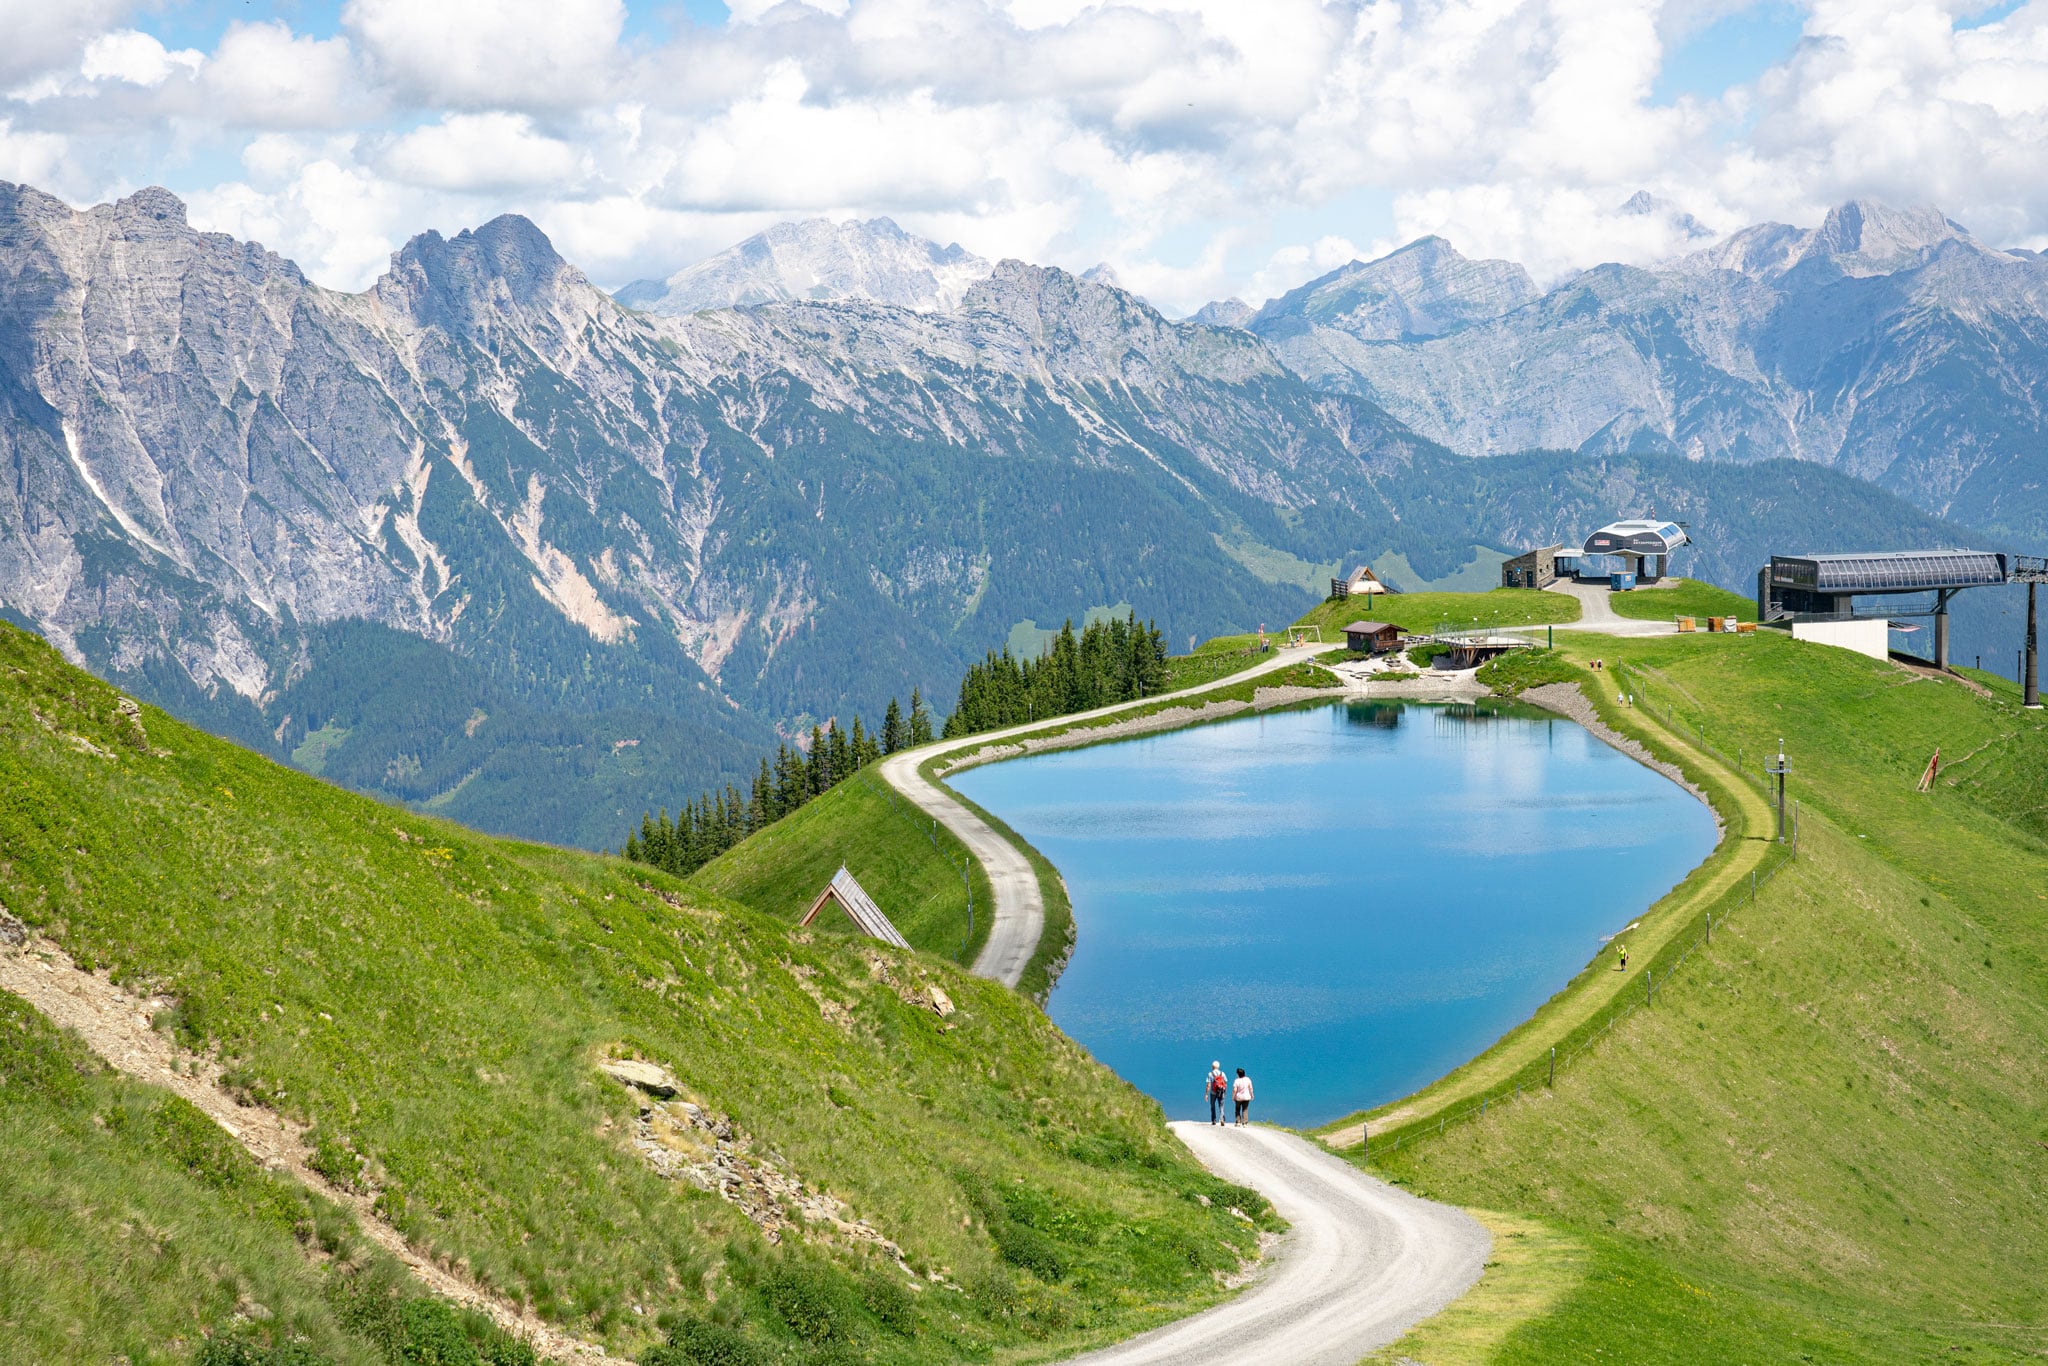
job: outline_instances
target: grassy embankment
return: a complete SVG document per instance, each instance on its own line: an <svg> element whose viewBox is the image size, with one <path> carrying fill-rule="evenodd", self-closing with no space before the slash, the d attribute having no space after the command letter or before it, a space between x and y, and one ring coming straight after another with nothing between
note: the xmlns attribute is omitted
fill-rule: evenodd
<svg viewBox="0 0 2048 1366"><path fill-rule="evenodd" d="M795 921L843 861L915 947L969 964L986 941L993 900L984 870L952 834L887 789L879 773L869 771L832 790L712 861L688 879L689 883L781 920ZM1020 847L1037 870L1047 908L1047 927L1019 990L1039 1000L1050 987L1050 973L1072 936L1071 912L1057 871L996 817L966 803ZM1254 667L1262 658L1244 637L1206 643L1197 653L1169 660L1169 676L1175 689L1195 686ZM1335 677L1312 665L1298 664L1256 681L1208 689L1192 705L1218 700L1250 700L1257 686L1334 686ZM1116 713L1118 721L1190 702L1142 703ZM1078 724L1053 720L1030 732L1034 735L1064 734ZM817 923L828 932L844 933L844 918L834 915ZM973 881L972 926L963 868Z"/></svg>
<svg viewBox="0 0 2048 1366"><path fill-rule="evenodd" d="M1634 619L1669 621L1676 616L1691 616L1697 619L1698 628L1704 631L1706 618L1712 616L1735 616L1743 620L1755 620L1754 600L1707 583L1690 579L1675 579L1655 587L1647 587L1609 595L1610 606L1617 615Z"/></svg>
<svg viewBox="0 0 2048 1366"><path fill-rule="evenodd" d="M962 963L970 963L987 938L991 894L985 871L955 836L888 789L880 774L871 768L842 783L700 868L687 882L772 917L794 922L844 863L914 947ZM814 923L823 933L852 934L847 918L832 909ZM968 878L972 879L973 922L970 930Z"/></svg>
<svg viewBox="0 0 2048 1366"><path fill-rule="evenodd" d="M118 695L22 632L0 627L0 902L85 964L176 1001L155 1022L191 1048L216 1051L247 1098L315 1125L316 1164L336 1181L366 1186L414 1247L558 1323L636 1351L676 1324L715 1321L741 1330L763 1361L932 1361L1043 1354L1183 1313L1219 1295L1211 1272L1235 1266L1254 1231L1224 1210L1251 1198L1213 1181L1162 1131L1157 1107L1095 1065L1019 998L930 957L811 937L625 862L486 837L332 788L144 709L145 733L117 710ZM290 1193L228 1198L201 1161L141 1153L111 1107L181 1113L160 1093L91 1078L85 1091L16 1106L19 1066L9 1060L0 1163L10 1174L0 1266L0 1359L101 1361L146 1342L164 1362L187 1360L202 1334L232 1329L245 1290L273 1315L239 1312L258 1336L304 1333L314 1361L398 1360L320 1318L317 1267L334 1216ZM735 1205L657 1176L631 1144L639 1103L594 1066L615 1053L668 1065L703 1103L901 1246L922 1287L828 1223L770 1245ZM942 984L959 1009L944 1021L922 1002L924 983ZM136 1260L163 1271L138 1291Z"/></svg>
<svg viewBox="0 0 2048 1366"><path fill-rule="evenodd" d="M1709 790L1730 829L1724 849L1629 936L1636 955L1626 978L1603 961L1475 1063L1407 1101L1373 1142L1373 1165L1418 1192L1532 1221L1552 1245L1531 1256L1507 1244L1508 1279L1531 1291L1503 1313L1482 1291L1392 1350L1419 1360L1872 1361L2033 1358L2048 1342L2048 1066L2040 1042L2048 1033L2048 723L2018 708L2012 685L1975 674L1994 696L1769 632L1750 637L1560 640L1559 657L1603 656L1648 705L1617 708L1613 678L1594 690L1610 723L1645 740ZM1802 848L1748 905L1739 884L1709 945L1693 942L1697 903L1739 866L1768 818L1758 790L1731 771L1737 751L1748 769L1782 736L1793 759ZM1639 1002L1645 960L1661 977L1653 1005L1630 1010L1545 1088L1536 1074L1551 1042L1583 1037L1621 993ZM1914 788L1936 744L1951 765L1927 795ZM1492 1105L1435 1137L1433 1115L1464 1116L1482 1093Z"/></svg>
<svg viewBox="0 0 2048 1366"><path fill-rule="evenodd" d="M1437 592L1382 594L1322 602L1305 614L1296 625L1320 627L1324 641L1342 646L1342 628L1354 620L1373 620L1394 624L1410 632L1433 632L1441 627L1452 630L1556 624L1579 620L1580 610L1577 600L1568 595L1540 590L1502 588L1475 594Z"/></svg>
<svg viewBox="0 0 2048 1366"><path fill-rule="evenodd" d="M160 1089L125 1081L14 995L0 993L0 1170L6 1171L6 1199L0 1199L0 1355L10 1362L173 1361L209 1351L220 1366L289 1366L312 1361L364 1366L437 1348L449 1366L532 1363L533 1355L487 1322L411 1291L400 1267L357 1235L347 1214L318 1195L264 1170L206 1115Z"/></svg>

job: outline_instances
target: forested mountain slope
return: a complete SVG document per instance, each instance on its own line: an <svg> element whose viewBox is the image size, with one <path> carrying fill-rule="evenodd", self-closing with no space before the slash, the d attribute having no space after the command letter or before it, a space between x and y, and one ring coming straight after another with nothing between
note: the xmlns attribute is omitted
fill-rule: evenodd
<svg viewBox="0 0 2048 1366"><path fill-rule="evenodd" d="M281 767L124 699L25 633L0 625L0 898L11 918L136 995L168 1039L227 1065L225 1085L311 1129L309 1161L336 1189L360 1194L421 1253L560 1327L635 1353L692 1323L716 1322L775 1349L782 1362L952 1362L1128 1331L1205 1302L1253 1244L1256 1197L1212 1180L1165 1132L1156 1106L1092 1062L1021 998L938 959L775 923L624 861L506 842L396 810ZM329 1268L324 1257L354 1247L345 1214L267 1182L198 1117L145 1088L47 1078L80 1052L11 1000L0 1006L0 1141L10 1182L0 1213L0 1360L190 1360L204 1334L305 1335L312 1354L275 1363L460 1361L366 1349L321 1285L369 1262ZM599 1064L622 1057L666 1067L684 1093L670 1105L620 1085Z"/></svg>
<svg viewBox="0 0 2048 1366"><path fill-rule="evenodd" d="M1008 261L947 315L868 304L796 304L670 319L634 313L594 288L521 218L412 241L366 294L334 294L259 247L192 231L176 198L154 189L82 213L22 186L0 191L0 460L6 463L0 602L74 655L239 737L291 754L316 730L326 763L397 796L501 827L587 841L596 829L494 806L493 787L568 778L632 811L666 798L665 771L689 790L741 769L773 728L868 709L920 682L936 693L1016 621L1139 596L1176 633L1286 615L1315 576L1307 565L1278 585L1259 545L1334 559L1387 513L1352 477L1359 453L1417 444L1369 403L1311 392L1246 333L1173 324L1120 290ZM332 629L354 619L437 646L466 731L423 748L390 743L439 702L415 697L401 670L353 710L293 695L362 692L356 647L399 658L408 646ZM601 771L625 750L667 746L644 773Z"/></svg>
<svg viewBox="0 0 2048 1366"><path fill-rule="evenodd" d="M1096 604L1128 603L1172 644L1297 617L1340 565L1399 551L1426 578L1454 572L1478 543L1508 549L1575 537L1617 515L1688 516L1708 530L1691 571L1741 589L1765 552L1977 539L1843 477L1579 452L1528 457L1497 472L1432 445L1358 395L1319 391L1282 364L1291 342L1171 320L1117 287L1009 260L953 280L958 305L941 312L837 296L667 317L635 312L595 288L526 220L508 216L450 239L425 233L362 295L325 291L262 247L192 230L177 199L157 189L81 212L27 187L5 187L0 210L0 612L179 715L342 782L488 829L590 846L609 844L642 813L751 776L760 755L827 717L875 719L890 696L952 697L962 670L1028 618L1049 626ZM1517 267L1466 261L1434 241L1297 293L1260 315L1309 327L1464 345L1532 288ZM931 256L900 234L851 254L863 272ZM775 267L824 279L843 232Z"/></svg>

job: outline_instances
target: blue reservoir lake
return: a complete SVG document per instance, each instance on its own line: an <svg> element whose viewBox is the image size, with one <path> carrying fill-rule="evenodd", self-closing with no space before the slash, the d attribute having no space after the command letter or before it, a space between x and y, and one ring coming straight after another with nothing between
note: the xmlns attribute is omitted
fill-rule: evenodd
<svg viewBox="0 0 2048 1366"><path fill-rule="evenodd" d="M1255 1118L1309 1126L1402 1096L1468 1060L1524 1019L1711 851L1717 835L1708 809L1675 784L1608 747L1576 724L1517 704L1437 705L1362 702L1280 712L979 766L947 781L1009 824L1062 870L1074 904L1079 943L1047 1006L1052 1019L1104 1063L1161 1102L1170 1118L1207 1116L1200 1085L1212 1058L1247 1070L1256 1084Z"/></svg>

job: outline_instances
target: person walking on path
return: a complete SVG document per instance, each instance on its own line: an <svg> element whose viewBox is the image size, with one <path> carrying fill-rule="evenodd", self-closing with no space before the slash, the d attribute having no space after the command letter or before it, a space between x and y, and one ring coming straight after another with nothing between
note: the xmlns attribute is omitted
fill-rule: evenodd
<svg viewBox="0 0 2048 1366"><path fill-rule="evenodd" d="M1225 1104L1229 1091L1229 1082L1221 1068L1220 1061L1214 1061L1205 1083L1205 1090L1208 1100L1211 1125L1220 1125L1224 1123Z"/></svg>
<svg viewBox="0 0 2048 1366"><path fill-rule="evenodd" d="M1237 1068L1236 1079L1232 1086L1232 1094L1235 1104L1235 1122L1238 1127L1246 1123L1248 1113L1253 1097L1253 1084L1243 1068Z"/></svg>
<svg viewBox="0 0 2048 1366"><path fill-rule="evenodd" d="M1617 944L1617 950L1619 962L1619 970L1626 973L1628 961L1628 951L1625 944Z"/></svg>

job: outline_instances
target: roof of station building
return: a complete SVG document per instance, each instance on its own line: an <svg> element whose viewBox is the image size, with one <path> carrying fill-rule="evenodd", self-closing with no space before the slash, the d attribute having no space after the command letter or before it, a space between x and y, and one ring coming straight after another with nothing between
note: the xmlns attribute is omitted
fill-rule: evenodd
<svg viewBox="0 0 2048 1366"><path fill-rule="evenodd" d="M1844 594L1924 591L2003 584L2009 579L2008 557L2001 553L1962 549L1943 549L1771 557L1771 579L1774 584L1815 592Z"/></svg>

